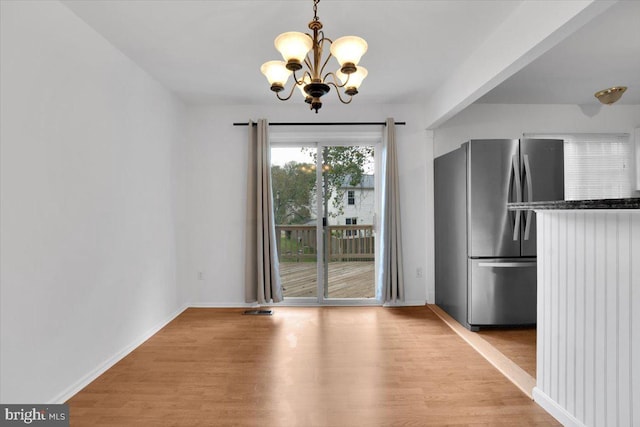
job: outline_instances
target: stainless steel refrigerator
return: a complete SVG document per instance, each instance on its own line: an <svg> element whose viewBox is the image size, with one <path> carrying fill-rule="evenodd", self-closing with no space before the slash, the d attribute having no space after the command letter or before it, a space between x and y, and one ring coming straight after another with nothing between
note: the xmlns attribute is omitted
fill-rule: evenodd
<svg viewBox="0 0 640 427"><path fill-rule="evenodd" d="M469 329L476 330L484 326L528 325L536 323L536 221L534 212L509 211L506 203L520 201L547 201L564 199L563 140L528 139L518 140L497 139L493 140L472 140L465 143L458 149L435 159L435 210L436 304Z"/></svg>

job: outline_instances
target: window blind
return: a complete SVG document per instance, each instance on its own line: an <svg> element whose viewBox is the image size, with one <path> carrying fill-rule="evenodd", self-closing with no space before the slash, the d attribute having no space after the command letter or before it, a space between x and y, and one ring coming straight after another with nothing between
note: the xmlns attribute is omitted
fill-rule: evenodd
<svg viewBox="0 0 640 427"><path fill-rule="evenodd" d="M599 199L632 197L633 191L632 149L629 134L561 134L557 135L525 135L529 138L564 139L564 162L565 200Z"/></svg>

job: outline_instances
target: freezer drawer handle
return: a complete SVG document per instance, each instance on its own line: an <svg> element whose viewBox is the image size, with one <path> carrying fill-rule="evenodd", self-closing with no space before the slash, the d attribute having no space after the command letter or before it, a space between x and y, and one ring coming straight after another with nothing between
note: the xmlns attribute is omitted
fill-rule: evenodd
<svg viewBox="0 0 640 427"><path fill-rule="evenodd" d="M478 267L494 267L504 268L527 267L536 267L537 262L533 261L534 262L482 262L478 263Z"/></svg>

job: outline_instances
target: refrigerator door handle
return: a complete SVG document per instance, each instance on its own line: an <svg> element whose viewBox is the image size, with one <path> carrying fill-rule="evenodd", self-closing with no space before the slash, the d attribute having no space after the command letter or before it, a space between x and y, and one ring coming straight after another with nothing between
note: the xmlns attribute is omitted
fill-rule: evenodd
<svg viewBox="0 0 640 427"><path fill-rule="evenodd" d="M509 187L511 190L511 184L512 180L511 178L515 179L516 197L515 202L522 202L522 186L520 178L520 168L518 162L518 156L513 154L512 159L512 168L510 177L509 182ZM515 218L513 236L513 241L517 241L519 237L520 225L520 217L521 213L518 209L515 213Z"/></svg>
<svg viewBox="0 0 640 427"><path fill-rule="evenodd" d="M507 268L531 267L537 267L537 261L531 261L529 262L482 262L478 263L478 267L487 267L494 268L492 267Z"/></svg>
<svg viewBox="0 0 640 427"><path fill-rule="evenodd" d="M524 162L524 174L526 179L528 203L529 202L533 201L533 190L532 183L531 170L529 162L529 156L525 154L523 162ZM526 213L525 223L524 240L529 240L531 224L532 220L532 211L528 210Z"/></svg>

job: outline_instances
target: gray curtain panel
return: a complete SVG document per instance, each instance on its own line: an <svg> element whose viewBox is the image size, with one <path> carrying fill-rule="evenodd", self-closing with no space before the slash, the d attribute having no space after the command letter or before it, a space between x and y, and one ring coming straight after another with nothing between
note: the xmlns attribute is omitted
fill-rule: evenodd
<svg viewBox="0 0 640 427"><path fill-rule="evenodd" d="M404 295L401 224L396 142L395 124L394 119L388 118L386 122L384 146L385 144L385 170L382 200L383 199L381 232L382 236L382 288L378 299L387 302L404 301Z"/></svg>
<svg viewBox="0 0 640 427"><path fill-rule="evenodd" d="M247 195L246 252L245 281L245 301L249 303L256 302L260 304L283 301L282 289L279 271L278 255L276 251L276 241L270 169L270 151L268 135L268 122L264 119L259 119L255 127L253 122L249 122L249 147Z"/></svg>

